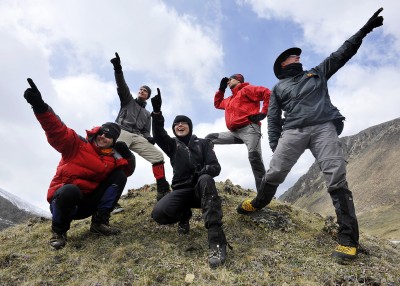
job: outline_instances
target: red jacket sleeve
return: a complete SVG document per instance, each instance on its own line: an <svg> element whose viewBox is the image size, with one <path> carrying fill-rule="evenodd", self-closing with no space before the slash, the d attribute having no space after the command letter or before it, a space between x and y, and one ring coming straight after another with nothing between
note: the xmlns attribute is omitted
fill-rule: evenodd
<svg viewBox="0 0 400 286"><path fill-rule="evenodd" d="M223 92L219 90L215 93L214 100L214 104L215 108L220 109L225 109L225 103L224 96L224 92Z"/></svg>
<svg viewBox="0 0 400 286"><path fill-rule="evenodd" d="M80 140L79 135L73 130L67 127L61 120L54 112L50 106L48 111L40 114L35 114L45 133L48 141L51 146L55 149L62 154L63 158L65 159L74 155L78 151L79 145L82 140Z"/></svg>
<svg viewBox="0 0 400 286"><path fill-rule="evenodd" d="M268 88L262 87L261 86L262 90L260 91L263 103L262 110L261 108L261 113L266 114L268 113L268 110L270 98L271 92Z"/></svg>

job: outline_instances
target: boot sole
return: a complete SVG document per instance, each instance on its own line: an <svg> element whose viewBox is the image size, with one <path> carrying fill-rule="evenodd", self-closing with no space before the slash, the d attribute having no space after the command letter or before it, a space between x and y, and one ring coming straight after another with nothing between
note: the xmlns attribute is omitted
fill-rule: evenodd
<svg viewBox="0 0 400 286"><path fill-rule="evenodd" d="M122 232L112 233L106 233L91 229L90 230L91 233L103 236L107 236L118 235Z"/></svg>

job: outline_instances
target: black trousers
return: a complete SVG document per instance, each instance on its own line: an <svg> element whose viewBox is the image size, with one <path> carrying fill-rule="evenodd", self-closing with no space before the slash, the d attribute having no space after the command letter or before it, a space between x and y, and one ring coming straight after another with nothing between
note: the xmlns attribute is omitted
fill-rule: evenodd
<svg viewBox="0 0 400 286"><path fill-rule="evenodd" d="M50 205L50 210L52 214L52 230L57 233L63 233L69 230L71 221L76 220L83 219L91 216L95 213L99 211L103 214L102 217L107 220L110 213L119 199L126 184L127 177L121 169L115 169L92 193L86 194L82 193L78 186L71 184L67 184L59 188L55 193Z"/></svg>
<svg viewBox="0 0 400 286"><path fill-rule="evenodd" d="M163 197L155 206L152 213L152 217L158 224L171 224L190 219L192 215L191 208L201 208L202 210L205 226L208 230L209 243L226 244L226 240L224 232L222 230L222 219L223 215L221 205L221 200L216 189L214 179L210 176L205 174L200 176L196 185L194 188L177 189Z"/></svg>

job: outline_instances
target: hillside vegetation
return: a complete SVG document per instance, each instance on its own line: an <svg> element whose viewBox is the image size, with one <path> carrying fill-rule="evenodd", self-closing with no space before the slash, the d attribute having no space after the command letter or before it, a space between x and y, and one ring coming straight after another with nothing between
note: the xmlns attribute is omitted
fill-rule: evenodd
<svg viewBox="0 0 400 286"><path fill-rule="evenodd" d="M398 246L384 240L380 240L362 233L360 254L357 260L349 262L338 262L329 257L336 244L335 239L336 226L331 219L320 216L274 200L269 207L250 216L243 216L236 213L236 206L245 198L255 194L232 184L229 180L217 185L223 201L224 227L228 240L233 249L228 251L228 259L226 265L215 270L209 268L207 258L208 253L207 234L203 224L200 210L195 210L191 222L191 230L188 235L178 236L176 225L160 226L151 219L150 215L155 202L155 190L153 185L130 191L120 202L126 210L111 217L111 224L124 229L120 236L104 237L89 233L90 219L74 221L68 235L68 242L66 247L58 251L53 250L48 244L51 222L46 219L36 219L24 224L0 232L0 286L17 285L80 285L207 285L396 285L400 285L400 254Z"/></svg>

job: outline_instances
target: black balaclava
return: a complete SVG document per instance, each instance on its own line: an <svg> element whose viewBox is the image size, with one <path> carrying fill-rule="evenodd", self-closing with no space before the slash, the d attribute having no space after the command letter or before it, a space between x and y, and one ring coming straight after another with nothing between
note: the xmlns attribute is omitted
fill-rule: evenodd
<svg viewBox="0 0 400 286"><path fill-rule="evenodd" d="M192 122L190 118L184 115L177 115L174 120L173 123L172 128L173 132L177 139L188 145L189 142L192 135L193 127ZM174 126L176 122L187 122L189 126L189 132L186 136L180 137L175 133Z"/></svg>
<svg viewBox="0 0 400 286"><path fill-rule="evenodd" d="M303 68L301 63L293 63L283 67L280 76L279 74L279 79L283 79L296 76L297 75L303 72Z"/></svg>

